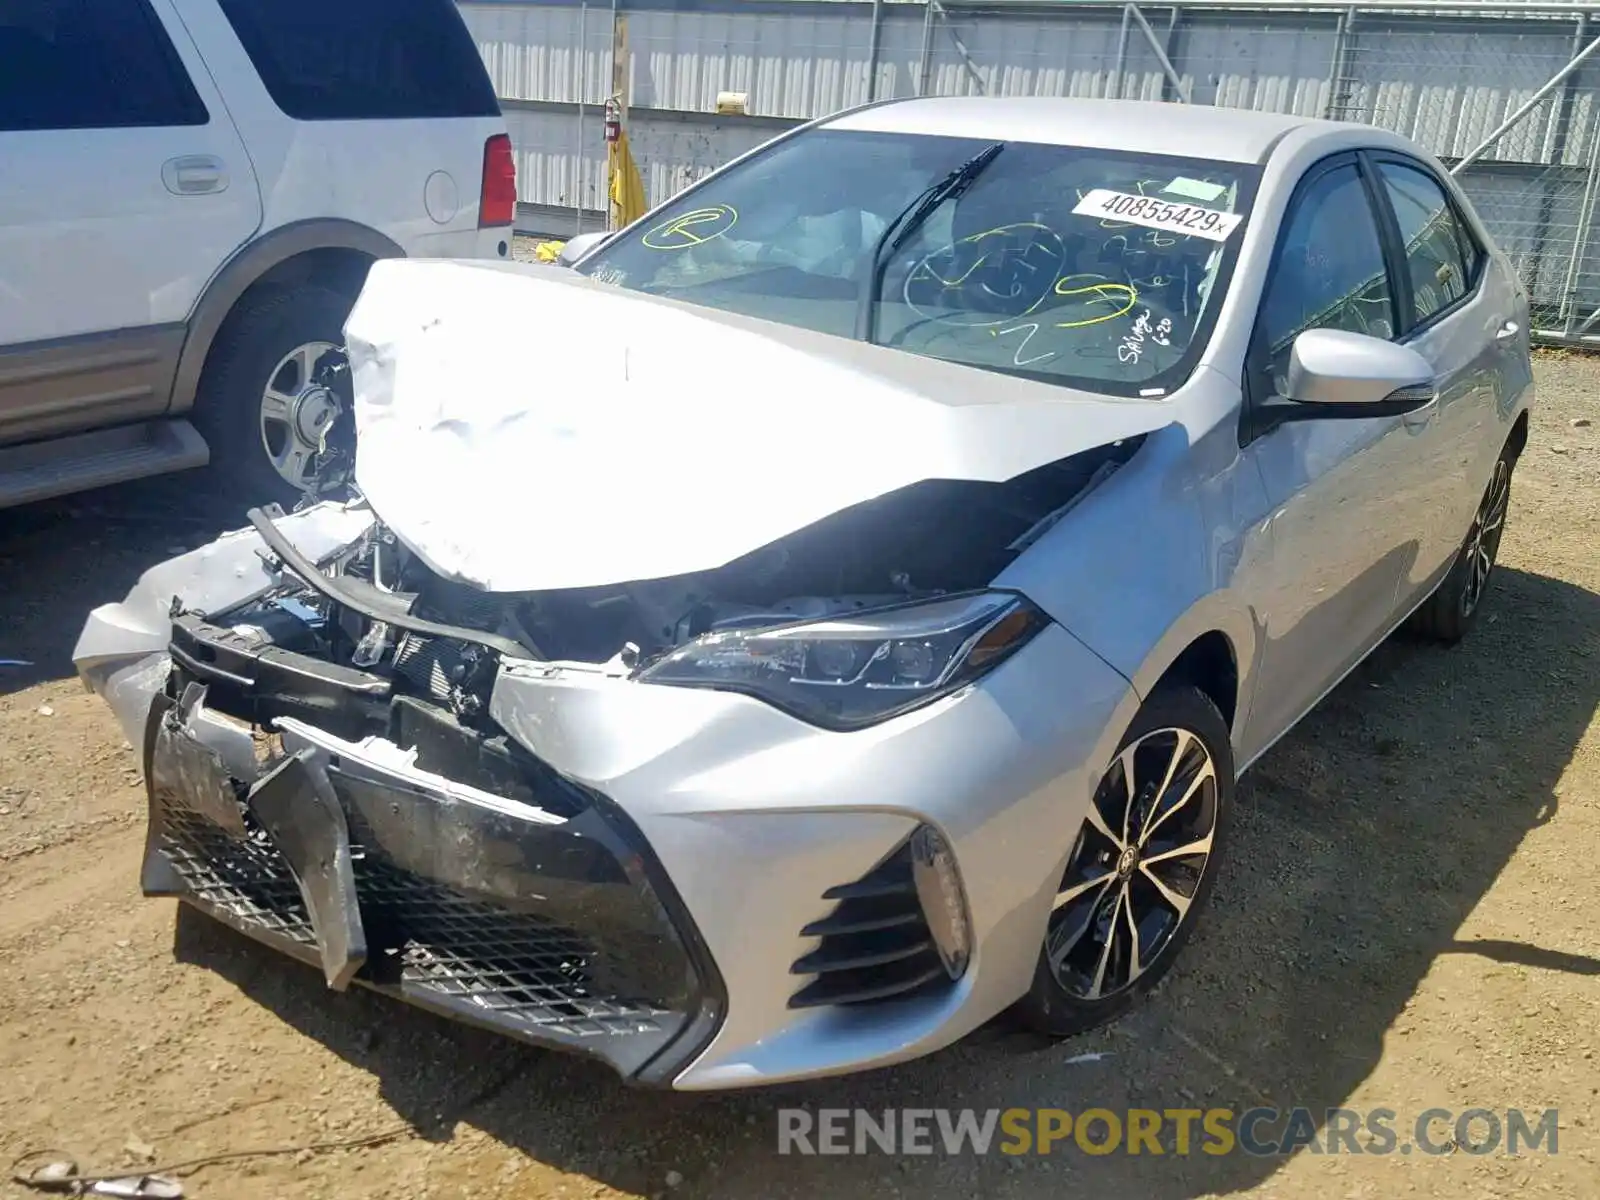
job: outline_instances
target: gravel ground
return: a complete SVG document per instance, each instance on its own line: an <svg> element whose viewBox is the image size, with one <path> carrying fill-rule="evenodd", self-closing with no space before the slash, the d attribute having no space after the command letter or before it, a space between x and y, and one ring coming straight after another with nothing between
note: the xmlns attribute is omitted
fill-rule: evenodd
<svg viewBox="0 0 1600 1200"><path fill-rule="evenodd" d="M1466 644L1449 652L1397 640L1383 647L1253 771L1243 787L1234 841L1207 919L1160 993L1109 1031L1057 1046L996 1027L914 1065L817 1085L709 1098L624 1090L605 1070L450 1025L366 993L330 994L315 971L289 963L168 902L138 897L143 801L134 757L104 708L73 681L68 654L87 608L121 594L143 568L226 524L165 516L191 484L176 479L0 514L0 657L34 662L0 671L0 1155L56 1146L95 1168L402 1132L380 1146L292 1153L210 1166L188 1177L190 1195L227 1198L561 1196L803 1197L1132 1195L1159 1200L1241 1194L1258 1198L1600 1196L1600 925L1594 884L1600 853L1600 427L1571 424L1600 414L1600 360L1551 355L1537 364L1542 393L1485 619ZM1160 1108L1258 1104L1395 1108L1405 1121L1427 1107L1561 1110L1557 1156L1087 1156L1074 1151L1045 1158L778 1157L775 1110L782 1106Z"/></svg>

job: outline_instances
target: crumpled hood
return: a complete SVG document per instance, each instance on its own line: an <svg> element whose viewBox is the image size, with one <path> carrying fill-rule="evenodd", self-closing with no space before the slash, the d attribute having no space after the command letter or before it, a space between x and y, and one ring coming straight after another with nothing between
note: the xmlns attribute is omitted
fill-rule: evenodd
<svg viewBox="0 0 1600 1200"><path fill-rule="evenodd" d="M842 509L928 478L1002 481L1067 455L1164 426L1172 420L1170 402L1108 399L609 287L555 267L386 259L375 264L346 326L358 437L356 481L389 528L439 574L486 590L506 592L597 586L711 570Z"/></svg>

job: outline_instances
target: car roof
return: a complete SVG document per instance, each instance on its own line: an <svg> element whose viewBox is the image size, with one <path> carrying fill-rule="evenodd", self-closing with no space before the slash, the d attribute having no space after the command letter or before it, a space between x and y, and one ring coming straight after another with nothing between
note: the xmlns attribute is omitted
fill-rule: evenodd
<svg viewBox="0 0 1600 1200"><path fill-rule="evenodd" d="M1038 97L928 97L875 104L841 114L825 123L830 129L979 138L1104 149L1119 149L1241 163L1261 163L1283 135L1300 128L1349 129L1348 125L1291 115L1210 106L1143 101Z"/></svg>

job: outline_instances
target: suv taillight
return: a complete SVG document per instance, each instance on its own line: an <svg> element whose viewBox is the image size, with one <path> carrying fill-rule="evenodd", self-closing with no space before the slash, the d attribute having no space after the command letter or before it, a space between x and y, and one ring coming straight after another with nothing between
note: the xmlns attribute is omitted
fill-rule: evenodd
<svg viewBox="0 0 1600 1200"><path fill-rule="evenodd" d="M503 133L491 136L485 143L482 176L479 228L511 225L514 219L517 197L515 161L509 136Z"/></svg>

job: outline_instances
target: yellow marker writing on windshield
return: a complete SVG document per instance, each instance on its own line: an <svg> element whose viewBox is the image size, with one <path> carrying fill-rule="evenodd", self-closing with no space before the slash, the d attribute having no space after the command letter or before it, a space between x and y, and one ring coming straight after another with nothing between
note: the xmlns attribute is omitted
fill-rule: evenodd
<svg viewBox="0 0 1600 1200"><path fill-rule="evenodd" d="M703 244L726 233L737 222L738 214L731 206L719 204L693 210L670 219L652 228L643 235L642 242L645 246L660 251L680 250Z"/></svg>
<svg viewBox="0 0 1600 1200"><path fill-rule="evenodd" d="M1130 285L1105 280L1101 277L1082 275L1070 275L1058 280L1054 288L1055 294L1062 297L1085 296L1084 305L1102 302L1115 305L1120 304L1115 310L1081 320L1056 323L1057 328L1076 328L1085 327L1115 319L1131 311L1137 301L1138 294L1136 289ZM1078 287L1064 287L1075 279L1095 279L1099 281Z"/></svg>
<svg viewBox="0 0 1600 1200"><path fill-rule="evenodd" d="M912 276L913 281L923 277L928 277L947 289L961 286L986 260L987 255L983 255L971 264L967 270L954 279L946 279L931 268L926 260L919 264Z"/></svg>

